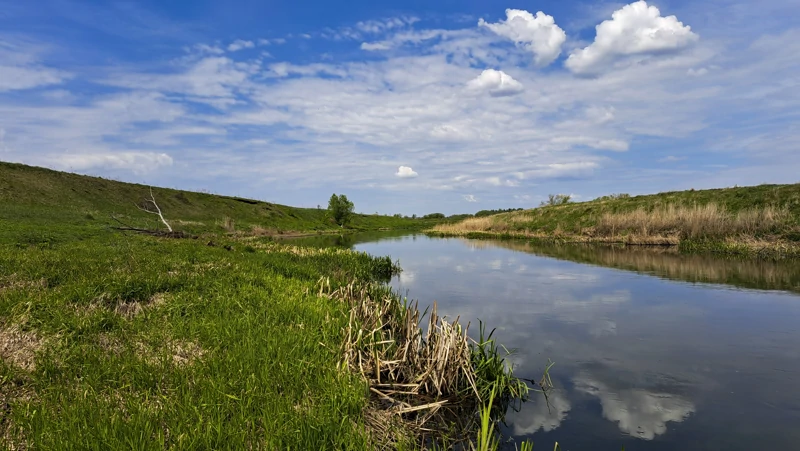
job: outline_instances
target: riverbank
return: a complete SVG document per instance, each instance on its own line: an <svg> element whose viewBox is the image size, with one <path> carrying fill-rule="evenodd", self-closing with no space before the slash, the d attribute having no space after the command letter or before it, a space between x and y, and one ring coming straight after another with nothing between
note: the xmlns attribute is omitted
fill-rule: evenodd
<svg viewBox="0 0 800 451"><path fill-rule="evenodd" d="M616 196L587 202L545 207L479 218L470 218L455 224L440 224L425 232L437 236L461 236L471 238L509 238L548 242L620 244L632 246L675 246L684 252L708 252L776 258L800 256L800 185L771 185L713 190L677 192L635 197Z"/></svg>

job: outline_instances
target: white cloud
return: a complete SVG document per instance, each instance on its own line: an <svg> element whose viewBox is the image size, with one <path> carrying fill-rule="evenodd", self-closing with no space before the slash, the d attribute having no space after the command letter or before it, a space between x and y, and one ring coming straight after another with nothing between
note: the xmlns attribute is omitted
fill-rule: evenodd
<svg viewBox="0 0 800 451"><path fill-rule="evenodd" d="M283 38L278 38L268 39L262 38L257 40L257 44L261 46L273 45L277 45L284 44L287 40Z"/></svg>
<svg viewBox="0 0 800 451"><path fill-rule="evenodd" d="M28 46L21 46L0 40L0 92L7 91L30 89L50 85L60 84L72 76L66 72L41 65L35 49Z"/></svg>
<svg viewBox="0 0 800 451"><path fill-rule="evenodd" d="M414 171L411 167L405 166L400 166L397 171L395 175L398 177L403 178L412 178L417 177L418 173Z"/></svg>
<svg viewBox="0 0 800 451"><path fill-rule="evenodd" d="M143 174L173 164L173 158L164 153L138 152L124 151L126 152L113 152L78 154L52 154L45 157L45 161L63 169L82 171L100 168L129 170L137 174Z"/></svg>
<svg viewBox="0 0 800 451"><path fill-rule="evenodd" d="M522 172L524 178L529 179L542 179L568 177L577 177L591 174L593 170L599 167L599 163L592 161L576 161L578 162L560 163L554 163L539 165L534 165L532 169Z"/></svg>
<svg viewBox="0 0 800 451"><path fill-rule="evenodd" d="M214 45L215 46L204 44L198 44L193 47L198 53L202 53L214 55L220 55L226 53L223 49L218 46Z"/></svg>
<svg viewBox="0 0 800 451"><path fill-rule="evenodd" d="M483 92L488 92L491 96L495 97L512 96L521 93L525 88L517 81L503 71L492 69L486 69L478 76L467 83L468 89Z"/></svg>
<svg viewBox="0 0 800 451"><path fill-rule="evenodd" d="M323 74L332 76L343 77L347 76L347 71L334 65L324 64L296 65L288 63L282 62L269 65L269 69L276 77L286 77L291 75L312 76Z"/></svg>
<svg viewBox="0 0 800 451"><path fill-rule="evenodd" d="M507 20L496 23L489 23L480 18L478 24L487 28L499 35L514 41L516 45L534 53L534 62L540 66L545 66L553 62L561 52L561 48L566 40L566 34L555 22L554 18L540 11L535 16L524 10L506 9Z"/></svg>
<svg viewBox="0 0 800 451"><path fill-rule="evenodd" d="M407 17L396 17L383 20L371 20L359 22L356 24L356 28L362 32L372 34L384 33L389 30L405 27L419 21L419 19L415 17Z"/></svg>
<svg viewBox="0 0 800 451"><path fill-rule="evenodd" d="M594 42L585 48L573 51L565 63L566 68L577 74L596 74L623 57L637 55L650 55L662 52L679 50L687 47L698 40L698 36L691 31L691 27L682 23L674 16L662 17L658 8L641 0L623 7L612 14L612 19L604 21L596 27L596 36Z"/></svg>
<svg viewBox="0 0 800 451"><path fill-rule="evenodd" d="M707 68L703 67L698 69L691 68L687 70L687 75L694 76L702 76L707 74L709 70Z"/></svg>
<svg viewBox="0 0 800 451"><path fill-rule="evenodd" d="M478 202L478 200L474 195L470 194L466 195L463 195L464 200L471 203Z"/></svg>
<svg viewBox="0 0 800 451"><path fill-rule="evenodd" d="M255 43L252 41L237 39L227 47L228 51L235 52L243 49L255 47Z"/></svg>
<svg viewBox="0 0 800 451"><path fill-rule="evenodd" d="M362 50L369 51L374 51L387 50L391 48L390 44L383 42L372 42L374 43L363 42L360 47Z"/></svg>

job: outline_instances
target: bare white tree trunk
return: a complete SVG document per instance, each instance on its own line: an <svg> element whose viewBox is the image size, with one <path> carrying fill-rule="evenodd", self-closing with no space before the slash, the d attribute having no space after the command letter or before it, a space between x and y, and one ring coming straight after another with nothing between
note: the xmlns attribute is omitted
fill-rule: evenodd
<svg viewBox="0 0 800 451"><path fill-rule="evenodd" d="M137 204L138 209L145 212L158 215L161 221L167 228L169 232L172 232L173 230L169 224L165 219L160 209L155 200L153 195L152 188L150 188L150 199L145 199L145 203L149 206L143 208ZM149 205L151 205L156 209L154 211L150 209Z"/></svg>

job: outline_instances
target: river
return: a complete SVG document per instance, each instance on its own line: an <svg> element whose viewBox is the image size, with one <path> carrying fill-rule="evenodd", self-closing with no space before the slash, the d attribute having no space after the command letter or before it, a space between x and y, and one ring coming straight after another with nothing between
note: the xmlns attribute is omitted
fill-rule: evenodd
<svg viewBox="0 0 800 451"><path fill-rule="evenodd" d="M504 434L513 439L533 438L537 449L551 449L556 440L564 450L690 450L773 450L800 449L800 262L772 262L683 255L664 250L577 246L534 246L521 242L430 238L423 235L374 236L329 238L345 246L398 260L404 271L391 282L397 291L425 305L437 301L440 314L472 323L471 332L477 332L479 319L496 329L496 339L514 352L515 372L522 377L539 378L548 358L556 363L550 373L556 388L549 394L549 404L536 395L517 412L509 412Z"/></svg>

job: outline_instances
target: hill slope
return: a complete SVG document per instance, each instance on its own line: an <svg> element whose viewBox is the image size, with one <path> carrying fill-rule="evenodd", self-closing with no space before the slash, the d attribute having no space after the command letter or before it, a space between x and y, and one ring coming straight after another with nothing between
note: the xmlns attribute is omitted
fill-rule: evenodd
<svg viewBox="0 0 800 451"><path fill-rule="evenodd" d="M54 223L80 225L110 223L112 214L132 225L157 227L156 217L139 211L135 205L149 195L149 186L134 184L22 165L0 162L0 221L25 222L30 225L39 224L43 226ZM289 232L333 231L341 229L328 218L326 210L292 207L256 200L153 187L154 195L165 216L176 229L192 232L219 231L226 218L232 219L236 229L246 231L258 227L277 233ZM416 220L383 216L355 214L349 228L360 230L415 228L431 227L436 224L436 220Z"/></svg>
<svg viewBox="0 0 800 451"><path fill-rule="evenodd" d="M431 232L446 235L524 237L579 242L596 242L655 245L681 245L685 247L735 251L770 249L774 251L797 253L800 240L800 184L786 185L766 185L694 191L671 192L631 197L610 196L592 201L545 207L497 215L485 218L471 218L456 224L440 224Z"/></svg>

